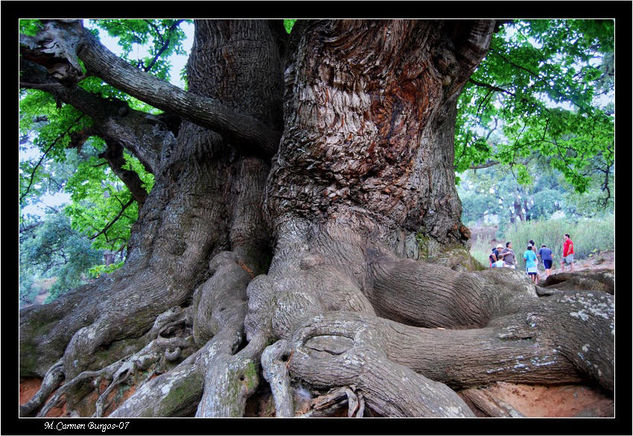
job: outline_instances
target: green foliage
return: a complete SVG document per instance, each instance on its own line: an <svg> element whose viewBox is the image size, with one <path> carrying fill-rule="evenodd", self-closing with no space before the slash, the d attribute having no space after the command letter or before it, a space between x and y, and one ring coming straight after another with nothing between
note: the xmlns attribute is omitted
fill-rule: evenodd
<svg viewBox="0 0 633 436"><path fill-rule="evenodd" d="M520 267L524 267L524 262L521 255L525 250L529 240L534 240L538 248L544 243L553 251L554 263L559 263L562 258L562 251L565 233L569 233L574 243L575 257L579 259L585 258L594 251L614 250L614 215L598 219L583 219L576 221L560 219L559 220L535 221L520 223L507 229L503 240L512 241Z"/></svg>
<svg viewBox="0 0 633 436"><path fill-rule="evenodd" d="M587 184L584 192L580 193L566 180L564 175L551 165L551 159L533 156L522 165L495 165L488 168L467 171L462 174L462 181L457 188L462 204L462 221L468 225L497 224L501 232L514 220L542 220L557 216L573 219L596 217L614 213L614 176L613 167L602 169L605 164L596 160L590 164L595 170L587 173ZM521 210L521 215L517 215L517 208Z"/></svg>
<svg viewBox="0 0 633 436"><path fill-rule="evenodd" d="M550 188L546 188L537 192L532 195L533 204L530 215L534 219L547 219L560 209L561 211L562 199L561 192Z"/></svg>
<svg viewBox="0 0 633 436"><path fill-rule="evenodd" d="M119 251L124 248L129 238L132 224L136 221L138 213L138 206L135 202L124 208L132 198L130 191L112 171L108 166L104 165L96 155L104 145L98 138L93 138L89 146L83 146L90 155L85 159L77 163L76 171L68 180L66 190L71 194L72 204L66 207L65 212L71 219L73 228L85 235L93 238L93 246L98 249ZM147 190L152 188L153 182L153 176L145 171L138 160L124 153L126 161L125 167L138 172Z"/></svg>
<svg viewBox="0 0 633 436"><path fill-rule="evenodd" d="M78 151L69 148L72 133L82 131L91 125L92 120L69 105L58 103L50 94L36 90L20 90L20 203L22 207L38 202L42 195L68 192L76 203L67 211L73 219L73 226L88 235L98 232L88 224L105 223L120 210L119 200L125 204L131 197L130 192L123 192L111 197L109 201L97 201L100 180L117 191L127 191L103 166L105 162L97 156L104 146L95 138ZM150 56L142 61L127 59L133 64L163 79L168 79L169 64L165 59L173 53L184 53L182 44L185 34L177 25L183 20L90 20L94 33L99 26L107 30L110 35L118 37L125 56L131 53L136 44L146 44ZM107 99L115 98L123 101L136 110L155 113L159 111L105 83L97 77L88 77L78 85L85 90ZM129 227L136 218L136 204L126 209L125 216L104 235L100 236L95 243L97 248L111 248L118 243L118 249L129 236ZM153 186L153 178L137 160L126 154L126 168L137 172L148 190ZM29 34L37 33L39 20L21 20L21 30Z"/></svg>
<svg viewBox="0 0 633 436"><path fill-rule="evenodd" d="M19 254L20 260L20 301L24 303L32 302L39 290L35 287L35 281L44 278L57 278L51 289L50 300L85 282L85 272L89 268L100 263L102 258L101 252L91 247L90 241L71 228L70 222L66 214L48 214L41 223L29 223L30 230L21 233Z"/></svg>
<svg viewBox="0 0 633 436"><path fill-rule="evenodd" d="M33 303L34 300L39 293L39 290L36 285L35 280L35 275L31 273L27 265L20 263L19 282L19 299L20 305Z"/></svg>
<svg viewBox="0 0 633 436"><path fill-rule="evenodd" d="M167 59L173 54L185 54L181 44L186 36L183 30L177 26L185 20L163 19L102 19L100 20L90 20L89 24L105 30L111 36L117 38L117 43L122 49L121 57L125 59L133 65L163 80L169 80L169 70L171 66ZM143 47L147 50L148 56L137 58L129 57L136 47Z"/></svg>
<svg viewBox="0 0 633 436"><path fill-rule="evenodd" d="M122 263L110 267L99 266L102 260L101 249L120 251L126 246L131 226L137 219L137 204L130 204L117 220L112 223L132 197L130 192L98 156L104 149L104 142L96 137L91 138L79 148L70 148L72 134L88 128L93 121L69 105L59 103L48 93L37 90L20 90L19 118L20 146L19 180L21 208L38 203L43 194L70 193L73 203L62 212L56 211L55 217L48 216L27 235L20 239L20 301L29 304L40 290L37 284L43 279L55 277L48 302L84 281L91 267L94 273L109 272ZM171 54L184 54L182 44L185 34L178 26L180 20L91 20L92 32L96 34L98 27L106 29L110 35L118 37L125 58L132 64L164 80L168 80L170 63L166 60ZM118 99L125 102L133 109L154 113L159 111L105 83L97 77L87 77L78 86L105 99ZM124 168L137 172L148 192L153 184L153 176L147 172L137 159L124 152L125 163ZM34 36L41 28L40 20L20 20L20 32ZM140 59L127 59L137 46L146 45L147 56ZM36 224L30 216L20 213L20 221L23 226Z"/></svg>
<svg viewBox="0 0 633 436"><path fill-rule="evenodd" d="M20 33L30 36L34 36L42 29L42 25L40 20L34 19L19 19L19 29Z"/></svg>
<svg viewBox="0 0 633 436"><path fill-rule="evenodd" d="M107 274L111 273L120 268L124 265L124 261L120 261L109 265L101 264L103 265L96 265L89 269L88 272L91 277L97 278L103 274Z"/></svg>
<svg viewBox="0 0 633 436"><path fill-rule="evenodd" d="M130 170L136 172L141 180L143 188L148 192L152 190L154 183L155 178L153 174L147 171L141 162L135 157L126 152L124 152L123 156L126 163L122 167L123 169Z"/></svg>
<svg viewBox="0 0 633 436"><path fill-rule="evenodd" d="M25 104L21 106L21 118L20 127L21 139L19 149L21 156L19 164L20 207L35 203L43 194L52 194L63 191L67 178L73 173L74 168L67 160L67 148L70 142L70 134L86 127L90 124L90 120L71 108L66 106L48 115L47 111L51 107L45 102L41 103L43 115L38 116L30 115L29 111L37 110L40 99L36 98L34 102L27 98ZM42 93L29 95L39 97Z"/></svg>
<svg viewBox="0 0 633 436"><path fill-rule="evenodd" d="M613 22L596 20L536 20L532 21L516 21L506 24L493 36L489 53L464 88L458 104L459 110L456 128L455 168L458 173L491 160L508 165L520 164L523 159L534 155L550 157L550 164L562 173L567 181L578 193L586 192L590 183L591 159L598 156L606 167L613 166L614 134L614 117L612 111L613 91ZM520 183L529 183L530 178L526 168L517 166L517 178Z"/></svg>
<svg viewBox="0 0 633 436"><path fill-rule="evenodd" d="M284 19L283 21L284 27L287 33L290 34L294 25L297 20L295 19Z"/></svg>
<svg viewBox="0 0 633 436"><path fill-rule="evenodd" d="M574 243L575 258L583 259L596 252L613 250L615 245L614 235L615 223L613 214L599 218L572 220L567 219L539 220L518 223L508 227L498 239L505 242L511 240L518 262L518 268L524 268L523 252L527 249L528 240L534 240L537 246L537 252L543 243L552 250L554 260L552 268L556 269L562 258L562 251L565 233L569 233ZM489 264L487 260L492 248L491 241L476 239L473 243L471 250L471 255L485 265Z"/></svg>

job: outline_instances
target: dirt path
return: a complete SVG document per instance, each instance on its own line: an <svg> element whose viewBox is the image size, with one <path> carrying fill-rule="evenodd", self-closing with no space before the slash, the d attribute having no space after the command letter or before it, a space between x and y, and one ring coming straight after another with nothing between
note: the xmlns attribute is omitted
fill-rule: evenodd
<svg viewBox="0 0 633 436"><path fill-rule="evenodd" d="M574 271L596 270L607 269L615 270L615 256L614 251L603 251L584 259L579 259L574 262ZM552 266L551 274L556 274L562 272L560 261L554 263ZM546 276L544 271L542 269L542 262L539 266L539 280L545 280ZM568 267L565 272L569 272Z"/></svg>

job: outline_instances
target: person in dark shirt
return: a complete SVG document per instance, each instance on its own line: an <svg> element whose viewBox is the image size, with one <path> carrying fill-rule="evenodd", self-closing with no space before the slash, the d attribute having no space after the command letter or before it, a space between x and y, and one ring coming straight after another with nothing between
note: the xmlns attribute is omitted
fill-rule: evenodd
<svg viewBox="0 0 633 436"><path fill-rule="evenodd" d="M501 258L500 254L503 248L503 245L499 244L494 249L493 247L491 254L489 255L490 267L496 267L495 263L499 260L501 259Z"/></svg>
<svg viewBox="0 0 633 436"><path fill-rule="evenodd" d="M539 248L538 256L542 261L545 269L546 277L549 277L551 272L551 268L553 260L552 251L543 243L540 249Z"/></svg>
<svg viewBox="0 0 633 436"><path fill-rule="evenodd" d="M514 251L512 249L512 245L511 241L506 243L506 248L502 251L501 256L503 256L505 267L510 267L508 268L516 269L517 260L516 259Z"/></svg>

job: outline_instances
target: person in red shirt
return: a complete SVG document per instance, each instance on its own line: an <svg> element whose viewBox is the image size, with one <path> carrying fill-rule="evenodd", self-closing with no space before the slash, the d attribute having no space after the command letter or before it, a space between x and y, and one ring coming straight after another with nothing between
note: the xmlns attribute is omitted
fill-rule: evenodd
<svg viewBox="0 0 633 436"><path fill-rule="evenodd" d="M570 265L570 271L573 271L574 253L574 245L571 239L569 234L564 234L563 254L563 258L561 261L562 270L565 271L565 265Z"/></svg>

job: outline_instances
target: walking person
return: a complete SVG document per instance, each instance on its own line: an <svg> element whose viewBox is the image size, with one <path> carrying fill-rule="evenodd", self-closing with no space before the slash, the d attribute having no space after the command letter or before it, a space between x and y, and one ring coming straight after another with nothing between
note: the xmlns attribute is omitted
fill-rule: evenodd
<svg viewBox="0 0 633 436"><path fill-rule="evenodd" d="M544 269L545 267L546 278L550 276L551 272L551 268L553 260L552 251L546 246L547 245L543 243L538 253L538 257L540 257L543 263Z"/></svg>
<svg viewBox="0 0 633 436"><path fill-rule="evenodd" d="M528 275L536 285L538 282L537 257L531 244L529 244L526 250L523 255L526 263L526 270Z"/></svg>
<svg viewBox="0 0 633 436"><path fill-rule="evenodd" d="M528 246L529 244L531 250L533 251L535 255L537 255L536 246L535 242L533 240L529 240L528 242ZM537 257L536 263L537 265L537 272L538 270L538 255ZM527 270L527 265L526 267L526 272Z"/></svg>
<svg viewBox="0 0 633 436"><path fill-rule="evenodd" d="M504 264L505 267L510 267L508 268L516 269L516 267L517 261L513 250L512 249L512 244L510 241L506 242L506 248L502 251L501 255L503 256Z"/></svg>
<svg viewBox="0 0 633 436"><path fill-rule="evenodd" d="M565 271L565 265L569 265L570 269L568 270L573 271L574 255L574 245L571 239L569 234L564 234L563 253L563 258L561 261L562 270Z"/></svg>

